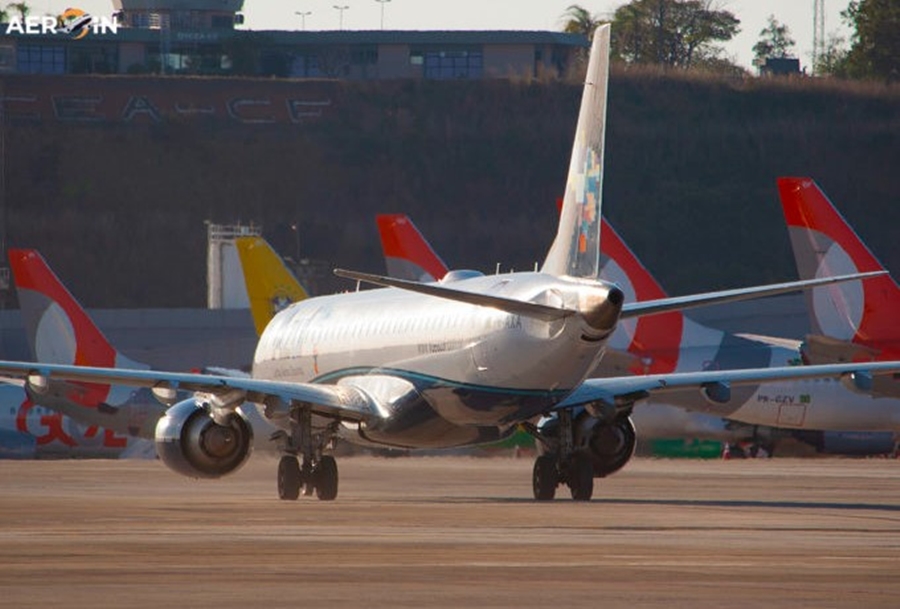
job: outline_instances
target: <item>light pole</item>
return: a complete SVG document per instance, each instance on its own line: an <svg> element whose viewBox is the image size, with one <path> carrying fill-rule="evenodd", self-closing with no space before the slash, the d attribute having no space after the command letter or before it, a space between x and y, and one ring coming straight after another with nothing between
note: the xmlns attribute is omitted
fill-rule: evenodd
<svg viewBox="0 0 900 609"><path fill-rule="evenodd" d="M306 16L310 15L313 13L310 11L299 12L301 11L295 11L295 15L297 15L301 17L301 29L305 31L305 20Z"/></svg>
<svg viewBox="0 0 900 609"><path fill-rule="evenodd" d="M339 11L339 29L342 30L343 28L343 14L344 10L350 9L349 5L333 5L333 8Z"/></svg>
<svg viewBox="0 0 900 609"><path fill-rule="evenodd" d="M386 3L392 1L390 0L374 0L377 2L382 6L380 6L381 12L381 30L384 30L384 7Z"/></svg>

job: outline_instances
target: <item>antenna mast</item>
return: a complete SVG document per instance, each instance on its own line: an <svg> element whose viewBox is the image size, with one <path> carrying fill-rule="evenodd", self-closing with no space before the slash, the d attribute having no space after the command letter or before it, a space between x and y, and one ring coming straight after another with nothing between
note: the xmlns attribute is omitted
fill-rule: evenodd
<svg viewBox="0 0 900 609"><path fill-rule="evenodd" d="M824 0L813 0L814 5L813 10L813 18L814 24L813 31L812 74L818 74L819 70L819 63L825 55L825 4Z"/></svg>

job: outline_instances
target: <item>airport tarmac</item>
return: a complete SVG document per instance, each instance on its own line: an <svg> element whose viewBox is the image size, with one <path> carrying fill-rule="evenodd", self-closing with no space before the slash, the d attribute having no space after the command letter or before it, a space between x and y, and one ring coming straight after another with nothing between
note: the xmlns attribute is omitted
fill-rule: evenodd
<svg viewBox="0 0 900 609"><path fill-rule="evenodd" d="M530 494L531 459L447 457L340 458L341 489L337 501L278 501L275 492L275 460L256 456L240 473L220 481L198 481L180 477L154 461L0 462L0 607L601 607L896 607L900 602L900 463L893 460L791 459L712 461L635 459L620 473L597 484L593 502L573 503L563 488L553 503L534 503Z"/></svg>

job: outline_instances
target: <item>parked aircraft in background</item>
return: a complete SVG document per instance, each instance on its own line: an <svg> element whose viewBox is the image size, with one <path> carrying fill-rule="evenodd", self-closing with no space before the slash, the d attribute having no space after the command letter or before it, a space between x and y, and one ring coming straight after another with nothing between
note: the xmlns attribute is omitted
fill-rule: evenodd
<svg viewBox="0 0 900 609"><path fill-rule="evenodd" d="M7 458L103 458L156 456L152 440L155 423L144 418L150 410L161 411L161 406L148 391L125 388L119 392L93 384L54 382L42 401L26 386L0 385L0 456ZM9 255L12 272L17 284L29 341L33 351L55 359L94 365L107 365L126 362L88 327L83 324L83 318L71 310L67 292L52 285L55 278L37 253L29 250L10 250ZM129 417L119 416L113 404L128 400L135 408ZM36 286L50 278L48 293L41 293ZM89 416L73 418L64 414L74 410ZM116 424L110 427L101 426L114 420Z"/></svg>
<svg viewBox="0 0 900 609"><path fill-rule="evenodd" d="M754 439L768 446L788 437L810 444L821 452L855 454L881 454L893 452L900 429L900 400L874 400L871 396L860 394L850 382L830 379L798 380L749 386L733 391L728 407L731 413L711 404L709 410L727 418L726 428L755 428ZM672 312L620 325L624 339L618 346L637 358L631 372L638 374L664 372L793 365L800 364L799 341L777 338L746 338L702 325L680 312ZM609 224L604 221L602 252L607 261L600 276L616 283L629 295L639 301L666 297L664 290ZM676 392L658 401L652 398L635 410L638 414L646 406L674 405L687 409L697 402L698 396ZM608 374L601 364L598 374ZM615 334L610 345L617 346Z"/></svg>
<svg viewBox="0 0 900 609"><path fill-rule="evenodd" d="M253 428L239 408L247 401L257 404L266 417L284 430L286 438L277 478L280 498L296 499L302 489L328 501L338 493L338 466L329 449L338 438L362 444L432 449L486 443L508 436L521 424L531 429L543 450L533 468L532 485L536 499L552 499L560 482L568 486L574 499L587 501L593 493L593 478L611 464L629 460L633 447L633 428L628 417L635 403L657 393L688 388L703 392L714 401L726 402L731 384L860 373L877 374L900 370L900 362L717 371L589 379L619 319L781 293L818 282L785 284L631 303L617 286L598 280L602 173L610 26L600 26L594 35L558 232L540 271L493 276L468 273L447 274L441 283L422 284L349 271L336 271L339 276L389 287L307 299L277 314L263 331L255 354L252 378L0 361L0 373L24 379L31 387L42 388L56 380L128 384L152 388L157 397L172 405L157 426L157 453L168 467L187 476L218 477L234 471L246 461L252 446ZM539 428L531 422L548 413L556 413L554 424ZM192 398L178 402L178 390L196 391Z"/></svg>
<svg viewBox="0 0 900 609"><path fill-rule="evenodd" d="M155 429L166 408L149 389L104 383L54 381L44 386L26 385L15 388L19 394L15 430L38 436L38 447L45 445L58 456L113 456L127 448L126 454L155 454ZM10 266L16 286L26 337L37 362L149 370L147 365L130 359L115 348L53 272L38 251L12 248L9 253ZM264 436L276 430L258 416L255 408L250 415Z"/></svg>
<svg viewBox="0 0 900 609"><path fill-rule="evenodd" d="M129 359L115 349L62 284L36 250L12 249L8 253L11 271L15 282L27 339L37 361L65 364L143 369L147 366ZM121 440L129 438L154 439L155 425L165 409L148 389L84 382L54 381L45 387L25 386L23 391L19 387L21 408L35 404L57 411L60 415L41 414L47 428L53 430L86 426L90 436L108 437L111 444L122 444ZM61 433L53 432L65 444L71 444ZM67 421L72 416L77 423Z"/></svg>
<svg viewBox="0 0 900 609"><path fill-rule="evenodd" d="M695 393L673 395L676 405L652 398L640 404L631 415L638 435L642 439L682 437L719 440L727 442L748 441L765 445L768 451L781 439L793 438L811 445L822 453L881 454L892 452L896 443L896 431L900 431L900 400L873 401L870 397L853 392L837 382L798 380L778 387L789 391L776 394L771 399L790 402L778 405L778 415L784 417L784 427L761 423L754 408L748 419L733 420L696 411L702 409L703 397ZM755 367L796 365L800 363L799 342L772 338L773 344L734 335L699 324L681 312L672 312L634 319L619 324L609 341L611 349L595 372L596 376L630 373L645 374ZM401 214L379 215L378 226L386 256L390 250L394 270L405 273L402 279L421 276L423 267L429 266L428 274L440 279L448 270L440 260L410 219ZM601 278L615 283L626 293L626 298L642 301L666 298L666 293L608 222L603 218L601 232ZM733 393L730 406L770 401L766 386L743 388ZM794 342L794 348L783 346ZM823 427L810 425L815 421Z"/></svg>
<svg viewBox="0 0 900 609"><path fill-rule="evenodd" d="M807 336L803 348L804 357L811 363L890 360L900 358L900 288L894 279L886 275L836 286L816 288L806 295L813 333ZM813 180L807 177L787 177L778 179L778 188L800 278L813 278L834 273L880 271L884 268ZM890 379L872 379L871 386L861 388L879 395L900 396L900 385Z"/></svg>

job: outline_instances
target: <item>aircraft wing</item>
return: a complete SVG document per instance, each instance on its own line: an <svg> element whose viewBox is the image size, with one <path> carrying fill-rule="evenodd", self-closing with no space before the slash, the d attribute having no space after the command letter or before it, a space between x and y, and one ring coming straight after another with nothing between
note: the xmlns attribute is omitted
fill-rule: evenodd
<svg viewBox="0 0 900 609"><path fill-rule="evenodd" d="M630 408L634 403L650 396L694 388L706 391L708 397L714 401L726 401L730 386L735 386L796 379L847 377L862 384L871 381L872 377L891 375L894 382L900 388L900 361L864 362L820 365L708 371L637 376L629 376L589 379L554 407L555 411L600 402L620 408Z"/></svg>
<svg viewBox="0 0 900 609"><path fill-rule="evenodd" d="M178 390L201 392L218 396L236 408L244 401L271 404L301 402L309 404L314 414L353 421L365 421L378 416L374 401L363 391L347 386L265 380L227 375L179 373L109 368L103 368L23 362L0 361L0 376L21 379L38 395L55 380L127 385L151 388L159 396L171 394Z"/></svg>

